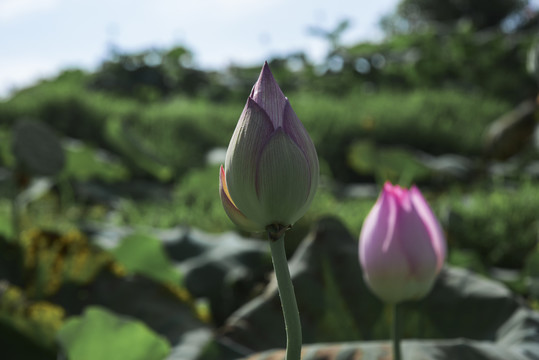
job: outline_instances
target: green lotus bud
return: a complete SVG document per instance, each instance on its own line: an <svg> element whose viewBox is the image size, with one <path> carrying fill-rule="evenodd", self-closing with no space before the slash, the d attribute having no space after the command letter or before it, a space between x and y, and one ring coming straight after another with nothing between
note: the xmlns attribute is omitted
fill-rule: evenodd
<svg viewBox="0 0 539 360"><path fill-rule="evenodd" d="M319 178L319 165L316 150L312 141L273 77L267 63L265 63L248 99L234 132L227 151L225 165L220 171L220 195L227 215L239 226L247 230L262 231L270 225L290 226L304 215L315 195Z"/></svg>

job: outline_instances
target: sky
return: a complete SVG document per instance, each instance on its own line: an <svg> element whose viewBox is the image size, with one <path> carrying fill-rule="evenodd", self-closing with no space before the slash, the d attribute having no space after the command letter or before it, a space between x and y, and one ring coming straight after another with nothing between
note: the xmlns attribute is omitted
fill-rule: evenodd
<svg viewBox="0 0 539 360"><path fill-rule="evenodd" d="M261 63L272 55L285 55L298 50L305 51L314 61L326 51L326 43L320 38L310 35L307 30L310 25L332 30L342 19L349 19L352 25L343 36L344 43L381 39L382 34L378 26L379 19L394 9L399 0L296 0L92 0L0 0L0 97L6 98L11 91L31 84L41 78L53 76L62 69L74 67L93 70L109 55L112 46L124 51L137 51L152 48L167 48L181 44L194 52L196 66L207 69L220 69L230 64L249 65Z"/></svg>
<svg viewBox="0 0 539 360"><path fill-rule="evenodd" d="M54 76L62 69L73 67L94 70L109 55L112 47L128 52L182 45L194 52L196 66L206 69L220 69L230 64L255 65L275 55L285 55L297 51L304 51L315 61L325 53L327 44L321 38L310 35L307 29L312 25L331 31L342 19L349 19L352 25L343 36L343 43L348 44L368 40L376 41L381 39L382 33L378 25L380 18L394 10L400 0L173 0L0 0L0 99L8 97L11 91L31 84L41 78ZM539 4L539 0L530 1Z"/></svg>

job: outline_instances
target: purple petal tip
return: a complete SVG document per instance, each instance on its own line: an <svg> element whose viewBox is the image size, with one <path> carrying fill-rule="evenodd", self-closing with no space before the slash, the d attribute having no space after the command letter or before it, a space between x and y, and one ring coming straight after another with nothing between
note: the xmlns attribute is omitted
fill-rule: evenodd
<svg viewBox="0 0 539 360"><path fill-rule="evenodd" d="M252 90L250 97L267 113L275 128L282 126L284 109L286 102L286 98L282 92L271 71L266 60L263 66L259 76Z"/></svg>
<svg viewBox="0 0 539 360"><path fill-rule="evenodd" d="M276 82L274 78L268 63L265 61L258 79L257 83L263 81L267 81Z"/></svg>

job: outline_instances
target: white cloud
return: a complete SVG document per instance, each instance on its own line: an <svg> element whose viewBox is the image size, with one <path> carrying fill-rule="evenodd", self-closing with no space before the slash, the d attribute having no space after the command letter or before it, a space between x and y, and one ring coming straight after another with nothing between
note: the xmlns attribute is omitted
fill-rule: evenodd
<svg viewBox="0 0 539 360"><path fill-rule="evenodd" d="M26 14L31 13L37 12L55 7L56 5L60 3L60 0L0 0L0 20L6 21L15 19Z"/></svg>

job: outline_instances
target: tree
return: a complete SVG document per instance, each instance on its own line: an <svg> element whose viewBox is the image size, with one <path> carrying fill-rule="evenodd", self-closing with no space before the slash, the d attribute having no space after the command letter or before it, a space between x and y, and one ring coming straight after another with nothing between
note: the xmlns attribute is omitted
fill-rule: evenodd
<svg viewBox="0 0 539 360"><path fill-rule="evenodd" d="M425 22L430 23L434 22L444 25L451 25L463 19L469 20L477 31L478 30L494 27L499 27L508 16L514 14L523 9L528 5L529 0L402 0L398 6L397 15L401 17L408 22L411 29L415 28Z"/></svg>

